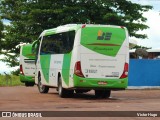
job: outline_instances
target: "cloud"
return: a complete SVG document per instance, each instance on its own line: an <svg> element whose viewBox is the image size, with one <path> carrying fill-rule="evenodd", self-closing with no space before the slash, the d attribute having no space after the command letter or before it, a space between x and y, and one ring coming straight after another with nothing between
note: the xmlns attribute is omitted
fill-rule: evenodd
<svg viewBox="0 0 160 120"><path fill-rule="evenodd" d="M148 47L156 48L160 48L160 31L159 33L160 25L159 23L160 19L160 14L159 12L154 10L150 10L150 11L144 13L144 17L146 17L148 19L146 23L144 23L150 27L151 28L141 31L136 32L138 33L147 34L148 38L149 39L142 39L132 38L135 39L138 41L138 45L140 45Z"/></svg>
<svg viewBox="0 0 160 120"><path fill-rule="evenodd" d="M0 61L1 68L2 68L4 69L0 69L0 73L3 74L4 72L9 73L13 70L13 68L9 68L5 63Z"/></svg>
<svg viewBox="0 0 160 120"><path fill-rule="evenodd" d="M2 68L4 69L0 69L0 74L4 74L4 72L9 73L12 71L17 70L19 66L14 67L10 67L6 65L7 64L1 61L0 62L1 68ZM0 59L2 59L4 56L5 55L0 55Z"/></svg>
<svg viewBox="0 0 160 120"><path fill-rule="evenodd" d="M2 20L5 25L10 25L10 21L5 19Z"/></svg>
<svg viewBox="0 0 160 120"><path fill-rule="evenodd" d="M160 29L160 23L159 25L160 19L160 15L158 11L151 10L147 13L144 13L144 16L148 18L147 24L150 28L147 30L146 31L147 34L150 41L150 43L151 47L158 48L156 47L160 47L160 31L159 33Z"/></svg>
<svg viewBox="0 0 160 120"><path fill-rule="evenodd" d="M134 3L138 3L142 5L149 5L153 6L153 9L148 11L149 12L146 12L142 15L148 19L146 23L143 23L150 27L151 28L141 31L136 32L138 33L147 34L148 38L149 39L139 39L132 37L130 38L135 39L136 39L138 43L138 45L140 45L148 47L156 48L160 48L160 31L159 33L160 25L159 23L160 19L160 10L159 8L160 4L160 0L130 0Z"/></svg>

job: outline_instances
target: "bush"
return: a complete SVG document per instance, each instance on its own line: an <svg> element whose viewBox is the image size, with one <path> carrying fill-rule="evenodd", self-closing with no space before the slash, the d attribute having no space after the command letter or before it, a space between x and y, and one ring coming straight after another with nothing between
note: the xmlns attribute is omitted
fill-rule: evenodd
<svg viewBox="0 0 160 120"><path fill-rule="evenodd" d="M5 75L0 75L0 86L20 86L25 84L23 83L21 83L19 76L14 75L10 75L9 74Z"/></svg>
<svg viewBox="0 0 160 120"><path fill-rule="evenodd" d="M17 70L11 72L12 76L13 75L19 76L20 70L21 69L17 69Z"/></svg>

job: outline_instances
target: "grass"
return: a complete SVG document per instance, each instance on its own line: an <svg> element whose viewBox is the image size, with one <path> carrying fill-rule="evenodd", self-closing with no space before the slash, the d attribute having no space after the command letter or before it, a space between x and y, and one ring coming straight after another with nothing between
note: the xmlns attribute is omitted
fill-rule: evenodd
<svg viewBox="0 0 160 120"><path fill-rule="evenodd" d="M0 75L0 86L20 86L25 84L23 83L21 83L19 76L13 75ZM8 82L7 83L7 81L8 81Z"/></svg>

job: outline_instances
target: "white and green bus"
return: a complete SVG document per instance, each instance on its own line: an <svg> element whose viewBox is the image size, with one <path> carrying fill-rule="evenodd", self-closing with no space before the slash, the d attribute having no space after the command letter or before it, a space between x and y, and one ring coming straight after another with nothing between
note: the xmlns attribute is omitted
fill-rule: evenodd
<svg viewBox="0 0 160 120"><path fill-rule="evenodd" d="M35 78L35 82L38 86L40 93L47 93L50 87L56 87L60 97L68 97L73 95L74 91L77 93L82 93L91 90L95 90L95 96L98 97L106 98L110 97L111 90L123 90L127 87L128 81L128 75L129 53L129 48L128 33L126 28L122 26L102 25L93 25L87 24L83 25L79 24L67 24L69 25L60 26L56 28L46 30L42 32L39 38L39 49L37 53L36 67Z"/></svg>
<svg viewBox="0 0 160 120"><path fill-rule="evenodd" d="M33 47L34 49L33 44L25 44L21 46L20 51L20 81L23 83L25 83L25 86L34 86L35 82L35 53L32 51Z"/></svg>

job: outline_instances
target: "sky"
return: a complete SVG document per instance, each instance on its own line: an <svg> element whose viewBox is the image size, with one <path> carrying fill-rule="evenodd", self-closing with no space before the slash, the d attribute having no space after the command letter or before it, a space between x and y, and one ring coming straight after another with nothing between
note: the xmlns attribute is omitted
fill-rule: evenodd
<svg viewBox="0 0 160 120"><path fill-rule="evenodd" d="M133 39L137 40L138 45L143 45L141 46L156 48L160 48L160 29L159 31L160 27L160 0L131 0L132 2L137 3L144 5L149 5L153 6L153 9L147 12L145 12L143 16L147 18L148 19L146 23L144 23L150 27L150 28L146 30L140 31L138 31L138 33L142 33L147 34L148 38L149 39L142 39L132 38L134 37L130 38ZM4 63L0 61L1 69L0 68L0 73L4 73L5 72L9 73L9 72L18 68L19 67L11 68ZM5 24L9 24L9 22L5 20L4 22ZM0 56L0 58L2 57L4 56Z"/></svg>
<svg viewBox="0 0 160 120"><path fill-rule="evenodd" d="M149 12L146 12L142 15L148 19L146 23L144 23L150 27L151 28L141 31L136 32L138 33L142 33L147 34L148 38L149 39L143 39L131 38L137 40L139 46L140 45L147 47L150 47L154 49L155 48L160 48L160 29L159 31L160 27L160 0L132 0L132 2L139 3L143 5L149 5L153 6L153 9L148 11Z"/></svg>
<svg viewBox="0 0 160 120"><path fill-rule="evenodd" d="M15 70L19 67L18 66L16 67L12 67L12 68L8 66L4 63L0 61L0 67L1 65L0 69L0 73L3 74L4 74L5 71L7 74L14 70ZM2 55L0 55L0 59L1 59L5 56Z"/></svg>

